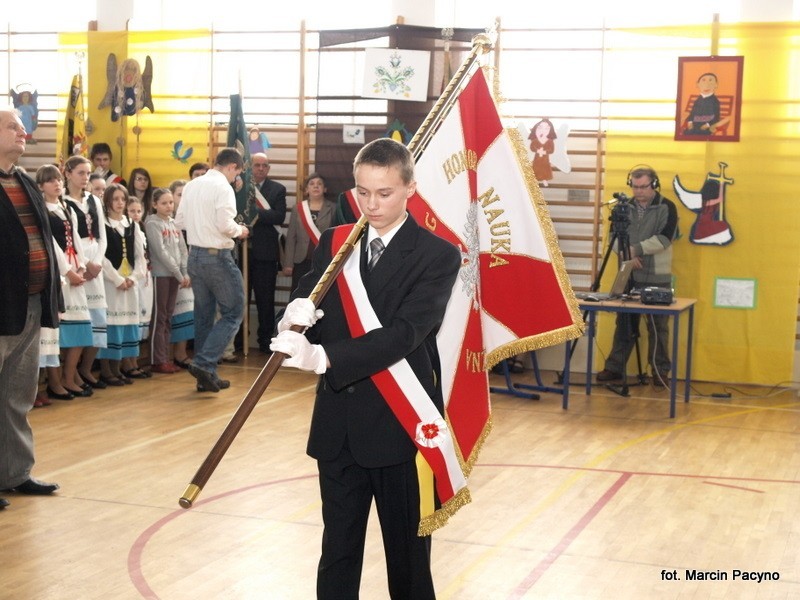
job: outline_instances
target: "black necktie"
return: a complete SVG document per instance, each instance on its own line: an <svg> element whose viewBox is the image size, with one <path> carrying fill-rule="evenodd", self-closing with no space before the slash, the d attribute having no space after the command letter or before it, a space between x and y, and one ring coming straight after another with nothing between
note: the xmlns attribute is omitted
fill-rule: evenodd
<svg viewBox="0 0 800 600"><path fill-rule="evenodd" d="M370 242L371 257L370 258L368 267L370 271L372 270L380 258L385 248L383 241L379 238L376 238Z"/></svg>

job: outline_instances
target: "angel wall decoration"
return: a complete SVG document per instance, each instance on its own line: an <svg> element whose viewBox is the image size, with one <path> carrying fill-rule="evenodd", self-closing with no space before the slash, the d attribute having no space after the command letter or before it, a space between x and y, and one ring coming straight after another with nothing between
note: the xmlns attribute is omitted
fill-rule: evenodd
<svg viewBox="0 0 800 600"><path fill-rule="evenodd" d="M724 246L731 243L734 239L733 232L726 218L725 204L727 186L734 184L734 179L726 176L725 171L729 164L719 161L719 173L708 172L704 184L700 190L690 190L683 186L677 174L673 181L673 188L683 205L696 214L696 219L690 230L690 242L695 244Z"/></svg>
<svg viewBox="0 0 800 600"><path fill-rule="evenodd" d="M532 166L537 180L541 186L549 186L549 181L553 179L553 167L568 174L571 170L571 166L566 147L566 139L569 133L569 125L565 123L556 128L548 118L543 118L532 127L527 137L530 141L529 154L532 158ZM527 133L523 125L519 130L523 136Z"/></svg>
<svg viewBox="0 0 800 600"><path fill-rule="evenodd" d="M150 112L154 112L151 89L153 74L153 67L151 57L146 55L144 72L142 71L138 62L134 59L126 59L117 68L117 59L115 54L110 53L107 62L107 88L106 93L98 108L111 107L111 120L115 122L119 120L121 116L132 116L138 114L143 108L147 108Z"/></svg>
<svg viewBox="0 0 800 600"><path fill-rule="evenodd" d="M31 143L35 143L32 135L38 125L38 92L29 84L21 84L9 92L12 98L14 107L19 111L21 120L26 130L26 140Z"/></svg>
<svg viewBox="0 0 800 600"><path fill-rule="evenodd" d="M266 152L271 146L267 136L256 127L254 127L249 130L248 139L249 137L249 149L251 154L262 153Z"/></svg>

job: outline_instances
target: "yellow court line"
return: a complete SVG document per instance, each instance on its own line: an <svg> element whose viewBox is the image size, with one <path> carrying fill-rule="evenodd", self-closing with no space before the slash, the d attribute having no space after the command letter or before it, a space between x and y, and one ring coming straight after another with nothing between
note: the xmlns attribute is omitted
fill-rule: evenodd
<svg viewBox="0 0 800 600"><path fill-rule="evenodd" d="M442 599L452 598L475 571L482 566L501 550L509 546L511 541L527 528L548 509L561 499L572 486L592 472L589 471L577 471L533 507L522 520L508 530L500 539L464 568L460 572L459 576L455 579L443 590L438 593ZM718 420L775 409L781 409L797 405L797 400L790 403L767 407L756 407L704 418L682 424L674 424L623 443L602 453L578 469L594 468L614 455L639 444L690 426L696 426Z"/></svg>

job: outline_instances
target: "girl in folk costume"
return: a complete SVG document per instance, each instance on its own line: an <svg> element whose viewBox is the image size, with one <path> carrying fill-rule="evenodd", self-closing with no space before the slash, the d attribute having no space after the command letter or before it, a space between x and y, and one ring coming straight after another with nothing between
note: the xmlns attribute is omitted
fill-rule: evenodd
<svg viewBox="0 0 800 600"><path fill-rule="evenodd" d="M145 217L152 214L152 195L153 191L152 180L147 170L138 166L132 170L130 176L128 186L128 191L131 198L138 198L142 203Z"/></svg>
<svg viewBox="0 0 800 600"><path fill-rule="evenodd" d="M100 350L98 356L101 360L101 377L107 384L118 385L132 383L131 379L120 371L120 362L125 358L134 358L138 356L140 339L138 298L136 290L136 281L144 277L146 268L142 238L138 233L138 226L124 214L128 200L127 190L119 184L113 184L107 187L103 200L107 217L106 230L108 242L103 264L104 281L108 306L108 346ZM141 378L142 372L136 368L132 373Z"/></svg>
<svg viewBox="0 0 800 600"><path fill-rule="evenodd" d="M336 208L335 203L326 199L325 195L327 191L324 178L317 173L312 173L306 180L304 188L306 199L296 205L292 210L286 239L284 275L292 277L292 291L296 288L299 281L311 268L311 257L314 249L318 243L321 232L329 228L332 224Z"/></svg>
<svg viewBox="0 0 800 600"><path fill-rule="evenodd" d="M154 290L147 240L144 228L144 222L145 218L143 205L140 199L130 196L126 208L126 213L130 220L138 224L138 234L142 239L145 255L145 260L147 267L144 277L137 281L136 287L139 305L139 315L140 341L146 340L150 334L150 323L152 314ZM137 365L135 359L128 358L123 361L122 372L136 371ZM151 374L144 372L147 377Z"/></svg>
<svg viewBox="0 0 800 600"><path fill-rule="evenodd" d="M179 287L190 287L190 279L187 273L188 251L181 233L174 224L172 215L174 203L172 194L168 189L158 188L153 192L153 198L155 213L147 218L145 225L155 279L155 309L153 313L151 332L151 355L154 372L171 374L180 371L180 367L169 361L169 348L171 320Z"/></svg>
<svg viewBox="0 0 800 600"><path fill-rule="evenodd" d="M102 269L107 244L104 212L101 200L85 191L90 176L91 164L84 156L71 156L64 164L66 204L73 209L77 218L77 230L83 255L85 259L84 287L91 320L93 337L92 344L84 348L78 370L83 381L98 389L106 388L106 384L94 378L91 371L99 349L106 346L107 338L106 300Z"/></svg>
<svg viewBox="0 0 800 600"><path fill-rule="evenodd" d="M191 286L179 286L176 298L175 305L171 320L170 342L173 346L173 362L181 368L188 369L189 361L187 346L187 341L194 339L194 296ZM174 209L173 217L178 208L186 181L182 180L176 180L170 183L169 189L173 196ZM181 232L183 238L185 243L185 232Z"/></svg>
<svg viewBox="0 0 800 600"><path fill-rule="evenodd" d="M91 173L89 182L88 191L97 198L102 198L102 197L107 186L107 183L100 173Z"/></svg>
<svg viewBox="0 0 800 600"><path fill-rule="evenodd" d="M47 397L53 399L70 400L77 396L89 396L92 392L91 386L83 381L78 373L77 367L83 348L92 344L92 329L84 284L85 262L81 245L77 237L77 217L74 210L61 198L63 186L61 173L55 165L44 165L37 170L36 181L44 198L55 243L56 257L62 277L62 291L65 301L65 312L60 315L60 325L58 329L43 328L40 343L40 366L47 371ZM59 364L59 349L64 349L63 376Z"/></svg>

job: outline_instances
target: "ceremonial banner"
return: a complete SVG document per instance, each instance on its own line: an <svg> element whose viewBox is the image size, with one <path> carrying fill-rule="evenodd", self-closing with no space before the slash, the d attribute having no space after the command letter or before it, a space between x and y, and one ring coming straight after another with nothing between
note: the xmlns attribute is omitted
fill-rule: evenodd
<svg viewBox="0 0 800 600"><path fill-rule="evenodd" d="M487 370L502 359L563 342L581 336L583 323L565 268L550 218L517 129L504 129L482 71L478 70L461 90L454 105L418 158L416 166L417 192L409 201L408 210L421 225L458 246L462 253L462 266L438 337L447 420L455 439L465 474L469 474L477 458L478 451L492 424Z"/></svg>
<svg viewBox="0 0 800 600"><path fill-rule="evenodd" d="M244 119L241 94L230 95L230 118L226 146L238 149L244 158L244 169L241 175L243 184L236 192L236 200L237 212L247 224L252 223L257 216L254 203L255 199L252 193L254 187L252 183L252 170L250 162L250 152L249 135Z"/></svg>
<svg viewBox="0 0 800 600"><path fill-rule="evenodd" d="M82 79L80 74L76 74L73 78L69 94L59 155L59 162L62 163L72 155L88 156L88 151L86 138L85 115L83 102Z"/></svg>

